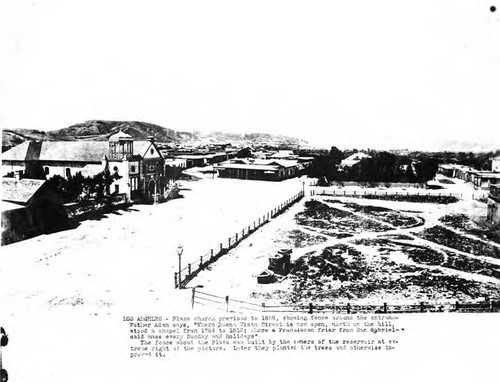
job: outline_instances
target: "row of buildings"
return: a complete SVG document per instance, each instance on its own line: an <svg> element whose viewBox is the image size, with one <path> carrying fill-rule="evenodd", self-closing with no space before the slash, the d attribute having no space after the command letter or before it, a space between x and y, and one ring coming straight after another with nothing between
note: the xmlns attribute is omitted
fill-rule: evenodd
<svg viewBox="0 0 500 382"><path fill-rule="evenodd" d="M126 133L120 131L109 137L108 141L27 141L9 150L2 154L2 175L18 179L27 178L48 179L56 175L67 179L79 173L86 177L91 177L106 170L113 174L118 175L108 191L115 194L124 194L129 200L142 199L158 201L163 198L170 180L187 168L213 165L220 177L263 180L280 180L296 176L312 162L313 157L299 157L291 151L255 151L249 148L239 149L226 144L204 149L165 146L156 143L152 137L146 140L135 140Z"/></svg>
<svg viewBox="0 0 500 382"><path fill-rule="evenodd" d="M491 167L491 171L477 170L471 167L457 164L440 164L437 172L451 178L457 178L463 180L463 181L472 183L475 189L480 190L489 190L491 185L500 184L500 156L491 159L492 164Z"/></svg>

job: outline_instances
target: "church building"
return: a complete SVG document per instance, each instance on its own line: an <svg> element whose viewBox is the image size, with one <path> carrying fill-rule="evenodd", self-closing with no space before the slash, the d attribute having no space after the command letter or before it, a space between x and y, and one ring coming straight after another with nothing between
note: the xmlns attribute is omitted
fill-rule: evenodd
<svg viewBox="0 0 500 382"><path fill-rule="evenodd" d="M108 141L27 141L9 150L2 154L2 176L9 174L21 178L33 168L42 168L46 179L56 175L67 178L79 172L86 177L91 177L107 169L113 174L117 174L121 177L113 182L110 193L125 194L129 200L141 199L151 201L158 201L162 200L165 185L164 172L164 160L152 137L145 141L135 141L130 135L121 131L109 137Z"/></svg>

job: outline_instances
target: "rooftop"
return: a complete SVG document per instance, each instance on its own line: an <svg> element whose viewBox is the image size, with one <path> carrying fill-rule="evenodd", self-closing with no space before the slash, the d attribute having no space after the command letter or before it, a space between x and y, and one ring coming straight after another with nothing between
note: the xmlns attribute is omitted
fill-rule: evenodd
<svg viewBox="0 0 500 382"><path fill-rule="evenodd" d="M133 139L132 136L126 133L122 132L122 130L118 131L120 132L114 134L109 137L109 140L113 141L126 140L131 140Z"/></svg>
<svg viewBox="0 0 500 382"><path fill-rule="evenodd" d="M7 151L2 154L2 160L19 161L39 160L42 161L61 161L72 162L101 163L102 159L109 154L109 145L108 141L43 141L39 142L31 141L27 141ZM148 149L152 143L148 141L134 141L133 148L133 154L144 156Z"/></svg>
<svg viewBox="0 0 500 382"><path fill-rule="evenodd" d="M15 178L2 178L2 190L1 199L4 201L25 204L27 204L29 201L41 187L45 184L46 180L30 179L25 178L20 180Z"/></svg>

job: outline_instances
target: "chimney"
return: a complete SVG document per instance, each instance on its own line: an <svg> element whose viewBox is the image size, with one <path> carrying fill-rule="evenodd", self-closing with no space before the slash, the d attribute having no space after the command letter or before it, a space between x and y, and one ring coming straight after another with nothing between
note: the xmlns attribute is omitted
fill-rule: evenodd
<svg viewBox="0 0 500 382"><path fill-rule="evenodd" d="M152 143L154 143L155 139L156 138L152 135L149 135L147 138L148 141Z"/></svg>
<svg viewBox="0 0 500 382"><path fill-rule="evenodd" d="M23 171L21 170L17 170L19 171L15 171L14 175L15 179L20 180L23 178Z"/></svg>

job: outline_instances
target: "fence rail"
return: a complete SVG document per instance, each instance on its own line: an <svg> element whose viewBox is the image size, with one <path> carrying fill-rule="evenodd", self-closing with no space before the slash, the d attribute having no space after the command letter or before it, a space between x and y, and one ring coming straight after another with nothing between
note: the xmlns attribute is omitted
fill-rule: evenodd
<svg viewBox="0 0 500 382"><path fill-rule="evenodd" d="M273 218L276 217L282 213L292 205L304 197L304 189L289 198L265 214L256 219L250 224L244 227L239 231L227 238L226 242L220 243L218 249L212 249L208 252L200 256L198 261L189 263L183 268L179 272L175 272L174 277L174 282L175 288L183 288L200 272L208 266L216 261L235 247L242 241L262 226L267 223Z"/></svg>
<svg viewBox="0 0 500 382"><path fill-rule="evenodd" d="M372 196L419 196L442 197L452 197L460 199L464 196L458 193L429 192L411 191L395 191L359 190L341 190L343 189L335 190L337 189L319 190L311 189L310 194L312 196L316 195L320 196L324 195L335 196L366 196L364 195Z"/></svg>
<svg viewBox="0 0 500 382"><path fill-rule="evenodd" d="M192 288L191 303L193 310L196 305L209 306L218 310L233 313L247 313L251 311L263 313L306 313L310 314L317 313L353 314L358 313L398 313L419 313L458 312L462 313L473 312L500 312L500 301L493 300L481 302L471 303L451 302L442 304L427 302L421 302L417 304L390 304L386 303L374 304L353 304L349 303L341 304L330 304L320 303L272 305L268 305L264 303L249 302L233 299L228 296L219 296L200 291L197 287Z"/></svg>

